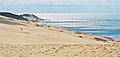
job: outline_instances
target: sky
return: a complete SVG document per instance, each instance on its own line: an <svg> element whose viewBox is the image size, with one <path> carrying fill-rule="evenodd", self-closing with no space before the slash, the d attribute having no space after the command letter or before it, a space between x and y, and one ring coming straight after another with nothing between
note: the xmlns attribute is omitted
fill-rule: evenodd
<svg viewBox="0 0 120 57"><path fill-rule="evenodd" d="M120 0L0 0L0 11L14 12L19 13L119 13L120 1Z"/></svg>

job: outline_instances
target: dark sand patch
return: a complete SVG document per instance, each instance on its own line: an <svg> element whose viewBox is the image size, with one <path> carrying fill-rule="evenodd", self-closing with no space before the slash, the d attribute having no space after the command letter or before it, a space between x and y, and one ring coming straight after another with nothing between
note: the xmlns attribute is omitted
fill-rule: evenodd
<svg viewBox="0 0 120 57"><path fill-rule="evenodd" d="M17 25L28 26L26 25L15 22L13 22L5 20L0 19L0 23L11 25Z"/></svg>

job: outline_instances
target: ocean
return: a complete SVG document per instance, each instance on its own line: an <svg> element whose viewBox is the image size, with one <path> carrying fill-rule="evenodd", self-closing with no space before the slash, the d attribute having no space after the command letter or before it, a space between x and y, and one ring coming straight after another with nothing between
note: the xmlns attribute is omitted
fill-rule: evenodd
<svg viewBox="0 0 120 57"><path fill-rule="evenodd" d="M44 21L40 21L40 23L45 24L53 25L62 27L67 29L81 32L90 33L102 36L111 37L115 39L120 39L120 16L119 18L120 14L114 13L33 13L36 15L40 17L40 18L47 19Z"/></svg>

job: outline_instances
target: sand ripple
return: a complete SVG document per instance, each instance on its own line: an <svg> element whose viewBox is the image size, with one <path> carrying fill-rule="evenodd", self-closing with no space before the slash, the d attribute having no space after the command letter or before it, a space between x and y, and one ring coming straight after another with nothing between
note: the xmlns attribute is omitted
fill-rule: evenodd
<svg viewBox="0 0 120 57"><path fill-rule="evenodd" d="M120 44L30 44L26 45L28 44L22 45L14 45L4 44L0 44L0 56L5 57L120 57Z"/></svg>

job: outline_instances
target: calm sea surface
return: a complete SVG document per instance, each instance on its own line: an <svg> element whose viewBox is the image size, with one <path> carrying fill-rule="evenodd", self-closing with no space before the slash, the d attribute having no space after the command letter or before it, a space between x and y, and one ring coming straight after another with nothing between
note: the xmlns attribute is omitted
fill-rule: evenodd
<svg viewBox="0 0 120 57"><path fill-rule="evenodd" d="M40 21L40 23L47 24L55 25L60 26L67 29L77 31L83 32L96 34L97 35L111 37L115 39L120 39L120 19L119 15L120 16L119 14L107 13L36 13L36 15L47 20L43 21Z"/></svg>

